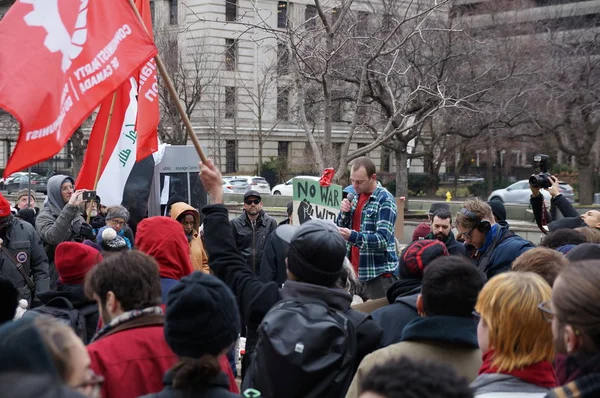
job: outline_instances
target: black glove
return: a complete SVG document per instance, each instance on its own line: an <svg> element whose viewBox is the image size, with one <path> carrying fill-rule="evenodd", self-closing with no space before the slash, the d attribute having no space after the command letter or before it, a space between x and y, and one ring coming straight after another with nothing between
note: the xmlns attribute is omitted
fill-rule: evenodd
<svg viewBox="0 0 600 398"><path fill-rule="evenodd" d="M35 226L35 212L33 209L29 208L26 208L19 210L17 214L17 217L29 223L34 226Z"/></svg>
<svg viewBox="0 0 600 398"><path fill-rule="evenodd" d="M79 234L83 237L87 239L94 240L95 236L93 232L93 229L90 225L86 223L82 223L81 225Z"/></svg>

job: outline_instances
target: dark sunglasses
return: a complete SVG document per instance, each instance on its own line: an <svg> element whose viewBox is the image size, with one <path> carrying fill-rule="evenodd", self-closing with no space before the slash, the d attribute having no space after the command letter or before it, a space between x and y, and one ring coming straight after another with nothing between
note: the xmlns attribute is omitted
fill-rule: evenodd
<svg viewBox="0 0 600 398"><path fill-rule="evenodd" d="M253 205L258 205L261 201L260 199L256 199L252 200L248 199L243 202L247 205L250 205L255 204Z"/></svg>

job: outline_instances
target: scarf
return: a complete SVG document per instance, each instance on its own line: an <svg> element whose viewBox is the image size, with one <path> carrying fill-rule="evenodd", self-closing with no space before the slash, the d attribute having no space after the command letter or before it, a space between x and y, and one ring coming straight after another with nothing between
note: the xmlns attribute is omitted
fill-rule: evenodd
<svg viewBox="0 0 600 398"><path fill-rule="evenodd" d="M91 343L97 341L109 332L118 326L137 318L150 314L162 315L163 313L161 306L154 306L152 307L148 307L141 310L134 310L125 312L115 318L107 325L106 325L99 330L90 342Z"/></svg>
<svg viewBox="0 0 600 398"><path fill-rule="evenodd" d="M511 371L500 371L496 368L492 366L494 350L488 350L483 356L483 362L478 374L493 374L498 373L510 375L522 380L527 383L546 388L553 388L558 386L557 378L550 362L544 361L529 365L519 369L514 369Z"/></svg>
<svg viewBox="0 0 600 398"><path fill-rule="evenodd" d="M559 384L563 385L576 380L586 375L594 373L600 373L600 353L578 353L570 355L557 354L554 362L554 366Z"/></svg>

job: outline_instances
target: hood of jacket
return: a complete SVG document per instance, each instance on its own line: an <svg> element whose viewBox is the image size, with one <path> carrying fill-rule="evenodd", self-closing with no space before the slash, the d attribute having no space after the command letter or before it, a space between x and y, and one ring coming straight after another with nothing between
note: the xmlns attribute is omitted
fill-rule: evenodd
<svg viewBox="0 0 600 398"><path fill-rule="evenodd" d="M550 389L528 383L512 375L497 373L486 374L480 374L470 385L471 389L478 395L488 393L513 393L528 394L541 393L546 394Z"/></svg>
<svg viewBox="0 0 600 398"><path fill-rule="evenodd" d="M96 302L87 298L84 291L84 286L82 285L61 284L59 283L56 290L50 290L36 295L44 305L54 298L59 297L65 298L71 302L76 309L86 305L95 304Z"/></svg>
<svg viewBox="0 0 600 398"><path fill-rule="evenodd" d="M0 362L0 373L7 372L24 372L30 374L43 374L48 375L55 379L59 379L59 375L53 360L49 351L46 347L35 324L35 318L29 317L3 324L0 328L0 351L2 355Z"/></svg>
<svg viewBox="0 0 600 398"><path fill-rule="evenodd" d="M329 306L340 311L345 311L349 309L352 302L352 297L349 293L342 289L336 288L329 288L322 286L297 281L287 280L284 284L281 290L281 295L283 299L305 298L313 298L324 302Z"/></svg>
<svg viewBox="0 0 600 398"><path fill-rule="evenodd" d="M455 345L461 345L473 348L478 348L477 331L477 324L473 318L469 317L441 316L431 316L429 317L422 317L414 319L406 325L402 333L402 341L430 341L450 344Z"/></svg>
<svg viewBox="0 0 600 398"><path fill-rule="evenodd" d="M199 213L196 209L184 202L177 202L172 205L170 214L172 219L177 220L185 212L191 212L194 217L194 233L195 237L199 233L200 221Z"/></svg>
<svg viewBox="0 0 600 398"><path fill-rule="evenodd" d="M179 280L193 272L190 254L189 244L181 225L170 217L157 216L144 219L138 224L135 239L135 247L139 250L151 256L158 262L160 275L163 278Z"/></svg>
<svg viewBox="0 0 600 398"><path fill-rule="evenodd" d="M61 193L61 187L64 182L68 180L74 185L75 183L72 177L65 175L56 175L52 177L48 180L47 187L47 202L54 211L60 212L66 204L63 200Z"/></svg>
<svg viewBox="0 0 600 398"><path fill-rule="evenodd" d="M421 292L422 279L418 278L406 278L394 282L388 289L386 293L386 296L390 304L395 302L399 298L413 295Z"/></svg>

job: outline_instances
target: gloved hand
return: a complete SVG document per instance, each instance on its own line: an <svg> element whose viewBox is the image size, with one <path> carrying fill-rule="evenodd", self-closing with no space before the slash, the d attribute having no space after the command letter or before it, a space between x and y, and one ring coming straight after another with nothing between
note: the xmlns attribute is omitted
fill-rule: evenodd
<svg viewBox="0 0 600 398"><path fill-rule="evenodd" d="M86 239L95 240L95 236L93 232L93 228L89 224L85 223L82 223L81 225L79 234Z"/></svg>

